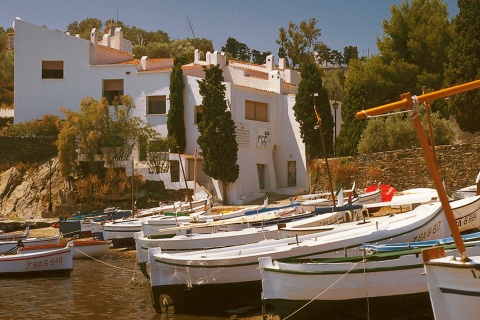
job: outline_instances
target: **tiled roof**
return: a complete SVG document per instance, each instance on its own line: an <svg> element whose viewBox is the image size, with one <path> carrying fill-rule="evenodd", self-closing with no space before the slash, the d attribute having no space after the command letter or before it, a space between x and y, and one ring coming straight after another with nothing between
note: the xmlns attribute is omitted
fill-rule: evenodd
<svg viewBox="0 0 480 320"><path fill-rule="evenodd" d="M102 44L98 43L98 46L103 48L106 49L122 53L127 54L132 56L134 55L130 52L124 51L125 50L120 50L113 48L105 46Z"/></svg>
<svg viewBox="0 0 480 320"><path fill-rule="evenodd" d="M238 87L250 89L258 91L266 92L271 93L277 93L276 91L264 89L259 88L255 87L248 86L235 84L236 87Z"/></svg>
<svg viewBox="0 0 480 320"><path fill-rule="evenodd" d="M172 67L167 67L169 68L164 68L148 70L141 70L137 72L142 73L154 73L158 72L156 73L166 72L170 72L172 71Z"/></svg>

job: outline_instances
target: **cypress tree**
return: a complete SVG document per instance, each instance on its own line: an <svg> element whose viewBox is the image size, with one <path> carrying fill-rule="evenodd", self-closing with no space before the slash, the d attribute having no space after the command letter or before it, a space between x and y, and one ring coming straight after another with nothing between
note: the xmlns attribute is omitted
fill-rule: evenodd
<svg viewBox="0 0 480 320"><path fill-rule="evenodd" d="M208 68L204 67L205 76L204 80L199 81L200 93L203 98L202 103L203 112L202 119L198 124L199 136L196 141L201 149L201 154L203 157L203 171L208 175L222 183L224 204L228 204L227 193L226 193L228 183L237 181L239 173L239 167L237 163L238 155L238 144L236 140L235 125L231 113L227 107L227 102L225 98L225 87L222 83L224 80L221 68L217 65Z"/></svg>
<svg viewBox="0 0 480 320"><path fill-rule="evenodd" d="M170 77L170 109L167 116L167 122L168 138L170 142L170 149L177 150L177 145L182 154L186 148L186 141L184 117L183 90L185 86L183 80L182 66L180 60L175 59L173 68Z"/></svg>
<svg viewBox="0 0 480 320"><path fill-rule="evenodd" d="M324 135L327 154L333 153L333 117L331 113L330 106L326 89L322 86L322 77L320 71L315 63L310 60L306 60L302 66L301 72L302 78L299 85L295 103L293 107L294 113L296 120L300 125L300 131L302 140L305 145L307 156L307 160L322 157L323 153L320 134ZM314 108L314 104L321 118L323 133L317 129L317 120ZM318 96L314 96L317 92Z"/></svg>

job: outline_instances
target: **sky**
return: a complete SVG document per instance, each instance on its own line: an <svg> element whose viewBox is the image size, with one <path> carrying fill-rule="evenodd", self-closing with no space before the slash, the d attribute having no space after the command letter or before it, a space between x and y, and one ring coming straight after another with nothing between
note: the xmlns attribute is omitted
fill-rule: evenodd
<svg viewBox="0 0 480 320"><path fill-rule="evenodd" d="M382 20L390 20L390 9L392 5L398 5L405 0L185 0L10 0L0 0L0 26L6 28L11 27L16 16L27 22L54 30L66 31L68 25L75 21L79 22L87 18L97 18L103 21L110 19L118 19L128 26L133 26L149 31L161 30L167 33L171 39L202 38L212 40L215 50L220 51L230 37L260 52L271 51L274 56L278 55L278 46L275 42L278 38L280 27L287 29L290 21L296 24L315 18L317 22L316 26L322 30L319 39L332 49L342 52L345 46L356 46L360 56L378 53L376 46L376 38L382 38ZM458 14L457 0L445 0L451 17Z"/></svg>

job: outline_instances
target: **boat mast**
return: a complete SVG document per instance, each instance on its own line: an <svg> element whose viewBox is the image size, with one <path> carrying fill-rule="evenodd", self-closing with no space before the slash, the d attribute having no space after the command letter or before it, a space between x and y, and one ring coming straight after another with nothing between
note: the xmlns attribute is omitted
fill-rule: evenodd
<svg viewBox="0 0 480 320"><path fill-rule="evenodd" d="M401 101L388 104L370 109L357 112L356 117L360 120L373 116L384 114L395 110L402 109L411 110L410 115L423 152L426 159L428 169L433 180L434 185L437 190L442 206L458 252L462 261L468 261L468 256L464 244L450 205L449 200L444 188L432 150L430 147L418 114L417 106L422 103L470 90L475 89L480 87L480 80L476 80L471 82L422 95L417 97L407 93L401 95Z"/></svg>
<svg viewBox="0 0 480 320"><path fill-rule="evenodd" d="M318 95L318 93L315 93L313 98L314 106L314 110L317 118L317 122L318 128L320 131L320 135L323 152L325 159L325 161L328 177L330 189L332 199L332 203L334 208L336 207L335 199L335 195L333 189L332 180L329 168L328 162L328 158L326 150L323 131L322 126L322 121L320 116L316 109L315 99ZM343 194L339 194L339 197L343 197Z"/></svg>

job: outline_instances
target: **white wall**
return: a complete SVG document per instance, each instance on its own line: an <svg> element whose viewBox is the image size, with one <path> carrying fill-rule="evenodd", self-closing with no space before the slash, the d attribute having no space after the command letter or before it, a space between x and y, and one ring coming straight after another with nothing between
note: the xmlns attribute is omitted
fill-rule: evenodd
<svg viewBox="0 0 480 320"><path fill-rule="evenodd" d="M170 71L164 69L141 71L140 62L130 63L114 63L99 65L91 65L89 59L92 46L89 41L17 20L15 24L15 123L41 118L45 114L63 115L58 109L63 106L69 109L78 110L81 99L88 96L99 100L102 95L102 79L124 79L124 93L130 95L134 100L136 107L133 114L148 122L163 135L167 136L166 115L146 115L146 95L167 95L167 113L170 107L169 92ZM294 95L288 94L297 90L293 84L284 85L283 78L299 80L298 73L287 70L273 71L256 65L256 73L264 70L265 77L261 79L245 76L245 64L239 64L241 68L224 65L224 56L217 53L214 57L223 64L226 90L226 98L230 103L233 119L236 124L244 125L248 141L239 146L238 161L240 168L240 178L228 187L228 198L232 204L240 204L261 196L263 192L273 192L280 188L287 188L287 161L297 161L297 184L290 192L304 192L307 187L305 160L305 149L300 137L299 126L293 115ZM185 123L187 144L186 153L193 154L197 146L198 130L194 122L194 107L202 103L198 81L204 73L199 66L207 62L198 61L198 66L192 65L184 69L184 91ZM269 110L269 122L245 120L245 99L267 103ZM57 60L64 61L64 79L56 80L41 79L42 60ZM199 171L199 178L221 197L221 185ZM265 189L260 191L256 164L266 164ZM259 147L256 142L261 128L270 132L266 147ZM105 61L123 59L114 52L110 58L107 50L102 50ZM150 63L146 66L154 66L162 62Z"/></svg>

